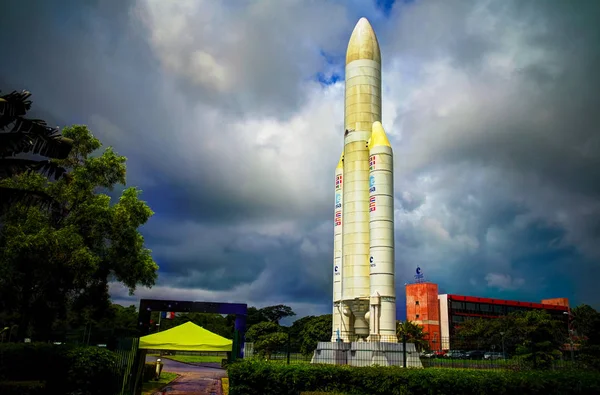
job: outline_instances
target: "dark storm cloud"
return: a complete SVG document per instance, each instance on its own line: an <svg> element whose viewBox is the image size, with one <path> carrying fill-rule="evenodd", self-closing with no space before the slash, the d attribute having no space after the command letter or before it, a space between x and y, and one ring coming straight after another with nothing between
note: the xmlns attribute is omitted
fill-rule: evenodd
<svg viewBox="0 0 600 395"><path fill-rule="evenodd" d="M487 277L493 289L504 283L513 295L536 296L535 292L518 291L518 277L523 279L523 287L545 294L553 292L571 294L576 301L600 302L584 279L597 273L600 253L593 225L599 223L600 147L597 131L600 125L598 90L600 79L596 71L600 65L600 30L597 24L600 8L597 2L568 3L564 2L432 2L414 3L411 10L397 9L398 23L388 28L383 46L397 51L403 74L415 78L402 81L412 93L397 109L403 133L395 153L402 158L398 185L402 191L422 191L426 196L425 205L418 208L415 215L435 218L439 223L427 222L425 228L447 242L445 253L457 236L470 235L479 245L476 252L445 254L429 250L424 238L402 235L398 255L442 271L441 280L463 290L474 289L468 278L480 281ZM414 221L406 225L406 232L417 232L422 223ZM492 246L491 234L504 239L504 244ZM568 272L576 264L578 274ZM438 249L445 244L435 241Z"/></svg>
<svg viewBox="0 0 600 395"><path fill-rule="evenodd" d="M313 76L339 73L348 35L359 16L367 15L378 33L384 58L384 123L394 146L396 165L396 232L397 286L399 301L418 264L447 292L520 297L536 300L543 296L570 296L576 301L600 303L592 279L598 277L600 207L598 203L600 143L598 102L600 37L597 22L598 2L438 1L395 3L387 17L373 2L237 2L233 4L194 1L82 2L12 2L3 11L0 22L7 33L0 37L2 48L20 48L0 63L0 80L15 89L28 88L44 118L58 124L87 123L102 141L128 157L128 181L144 190L143 196L157 214L142 231L162 270L158 286L152 291L140 290L139 295L175 295L197 299L246 299L254 303L296 302L302 311L327 311L331 290L332 241L331 222L331 178L341 150L342 86L337 82L321 88ZM125 301L126 292L115 286L113 295Z"/></svg>

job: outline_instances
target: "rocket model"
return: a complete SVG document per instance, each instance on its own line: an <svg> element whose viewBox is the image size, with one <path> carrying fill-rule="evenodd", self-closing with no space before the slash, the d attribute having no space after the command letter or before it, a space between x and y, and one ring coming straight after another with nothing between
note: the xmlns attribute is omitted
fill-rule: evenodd
<svg viewBox="0 0 600 395"><path fill-rule="evenodd" d="M381 123L381 55L376 35L367 19L361 18L355 27L349 40L346 57L345 80L345 120L344 149L335 172L333 323L332 341L355 342L365 341L397 343L394 259L393 152Z"/></svg>

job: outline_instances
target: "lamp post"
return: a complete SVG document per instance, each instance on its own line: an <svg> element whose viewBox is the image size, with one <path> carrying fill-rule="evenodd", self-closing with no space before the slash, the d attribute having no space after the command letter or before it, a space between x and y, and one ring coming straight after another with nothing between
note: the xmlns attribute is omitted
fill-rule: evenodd
<svg viewBox="0 0 600 395"><path fill-rule="evenodd" d="M574 331L572 327L572 314L570 310L570 308L568 308L568 310L562 313L568 316L568 326L569 342L570 346L571 362L574 362L574 350L573 333Z"/></svg>
<svg viewBox="0 0 600 395"><path fill-rule="evenodd" d="M502 348L502 358L505 359L505 351L504 336L505 332L503 331L501 331L500 334L501 334Z"/></svg>

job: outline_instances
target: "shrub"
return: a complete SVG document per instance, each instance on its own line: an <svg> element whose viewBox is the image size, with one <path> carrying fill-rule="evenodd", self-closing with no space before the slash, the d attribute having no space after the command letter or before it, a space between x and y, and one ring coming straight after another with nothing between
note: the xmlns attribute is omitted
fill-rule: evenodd
<svg viewBox="0 0 600 395"><path fill-rule="evenodd" d="M46 393L45 386L43 382L35 381L19 381L21 382L3 381L5 382L0 381L0 394L5 395L45 395Z"/></svg>
<svg viewBox="0 0 600 395"><path fill-rule="evenodd" d="M9 381L36 381L45 382L49 393L61 394L66 393L89 394L89 395L111 393L118 385L119 372L116 355L110 351L95 347L81 347L40 343L8 343L0 345L0 378Z"/></svg>
<svg viewBox="0 0 600 395"><path fill-rule="evenodd" d="M44 381L56 373L56 365L52 361L56 359L57 355L57 346L45 343L4 343L0 345L0 379L15 381L33 381L37 380Z"/></svg>
<svg viewBox="0 0 600 395"><path fill-rule="evenodd" d="M371 367L363 368L329 365L290 365L276 364L253 361L244 361L231 364L228 368L231 395L244 395L295 394L304 391L339 392L350 395L409 395L432 395L436 394L453 395L488 395L496 394L507 395L511 394L528 395L590 395L600 393L600 375L591 372L563 371L532 371L520 372L446 369L405 369L397 367Z"/></svg>
<svg viewBox="0 0 600 395"><path fill-rule="evenodd" d="M94 347L80 347L66 351L63 358L66 376L63 379L58 388L69 393L75 393L88 395L103 394L110 394L115 393L118 387L119 372L117 368L117 356L112 352L105 349Z"/></svg>

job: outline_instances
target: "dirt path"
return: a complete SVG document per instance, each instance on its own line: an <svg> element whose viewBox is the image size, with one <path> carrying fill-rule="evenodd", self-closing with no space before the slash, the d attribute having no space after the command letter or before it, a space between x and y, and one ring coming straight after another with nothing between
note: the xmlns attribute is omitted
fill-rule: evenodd
<svg viewBox="0 0 600 395"><path fill-rule="evenodd" d="M222 391L221 378L226 377L226 371L221 369L197 366L182 363L164 358L161 358L164 364L163 371L174 372L181 376L171 383L164 389L164 393L170 395L222 395ZM150 363L156 362L156 357L147 357L147 362Z"/></svg>

